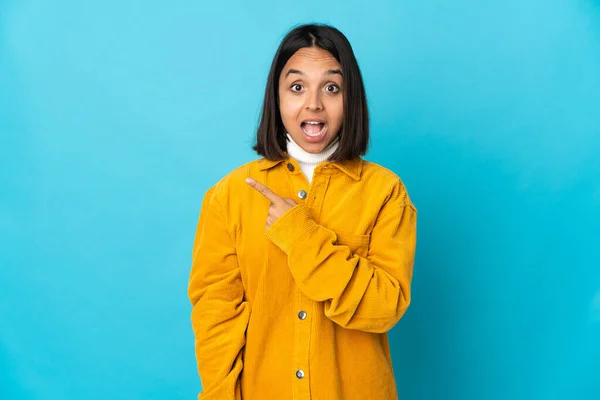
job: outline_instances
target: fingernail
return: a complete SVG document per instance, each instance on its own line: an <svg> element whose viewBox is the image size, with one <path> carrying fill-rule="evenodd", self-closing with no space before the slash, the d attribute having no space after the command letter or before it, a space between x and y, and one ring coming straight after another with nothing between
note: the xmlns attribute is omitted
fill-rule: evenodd
<svg viewBox="0 0 600 400"><path fill-rule="evenodd" d="M247 178L244 180L248 183L251 183L252 181L252 179L248 177L249 178Z"/></svg>

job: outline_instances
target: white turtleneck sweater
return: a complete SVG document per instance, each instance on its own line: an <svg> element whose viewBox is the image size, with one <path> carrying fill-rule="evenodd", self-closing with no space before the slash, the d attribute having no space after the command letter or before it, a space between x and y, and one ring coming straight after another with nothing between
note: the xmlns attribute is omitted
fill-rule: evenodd
<svg viewBox="0 0 600 400"><path fill-rule="evenodd" d="M331 144L320 153L315 154L307 152L294 141L289 133L285 133L288 139L287 148L288 155L296 160L307 179L311 184L314 170L317 165L326 160L335 152L339 145L339 136L337 136Z"/></svg>

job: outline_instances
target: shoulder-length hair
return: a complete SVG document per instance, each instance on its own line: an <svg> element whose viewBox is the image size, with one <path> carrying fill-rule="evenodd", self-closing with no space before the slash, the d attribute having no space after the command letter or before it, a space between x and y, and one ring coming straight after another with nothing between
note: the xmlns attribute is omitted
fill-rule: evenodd
<svg viewBox="0 0 600 400"><path fill-rule="evenodd" d="M252 148L260 155L270 160L281 160L286 158L287 142L286 133L279 110L279 78L284 66L294 53L302 48L315 47L328 51L340 63L343 74L343 119L341 129L339 133L339 145L336 151L329 157L329 161L339 161L350 160L366 154L369 142L369 117L365 89L361 73L356 59L350 44L346 37L338 30L332 26L321 24L306 24L297 27L288 32L282 41L273 59L267 80L262 110L256 136L256 141Z"/></svg>

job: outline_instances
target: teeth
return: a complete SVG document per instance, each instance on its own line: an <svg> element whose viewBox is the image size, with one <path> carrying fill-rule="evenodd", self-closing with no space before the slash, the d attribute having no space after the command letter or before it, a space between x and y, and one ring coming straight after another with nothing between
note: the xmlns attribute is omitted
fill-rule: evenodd
<svg viewBox="0 0 600 400"><path fill-rule="evenodd" d="M328 124L323 124L323 128L318 132L314 134L309 133L302 129L305 134L312 137L316 137L322 134L325 129L326 129L327 125Z"/></svg>
<svg viewBox="0 0 600 400"><path fill-rule="evenodd" d="M318 124L321 124L321 122L311 121L307 121L304 123L316 125Z"/></svg>

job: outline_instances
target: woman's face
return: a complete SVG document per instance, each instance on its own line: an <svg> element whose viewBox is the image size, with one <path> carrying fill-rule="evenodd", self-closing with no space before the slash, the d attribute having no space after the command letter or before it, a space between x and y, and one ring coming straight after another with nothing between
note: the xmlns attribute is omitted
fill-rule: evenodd
<svg viewBox="0 0 600 400"><path fill-rule="evenodd" d="M309 153L319 153L327 147L338 135L342 125L343 113L343 77L340 63L329 53L321 48L301 48L289 59L283 69L279 78L279 106L281 118L285 128L297 144Z"/></svg>

